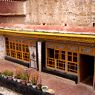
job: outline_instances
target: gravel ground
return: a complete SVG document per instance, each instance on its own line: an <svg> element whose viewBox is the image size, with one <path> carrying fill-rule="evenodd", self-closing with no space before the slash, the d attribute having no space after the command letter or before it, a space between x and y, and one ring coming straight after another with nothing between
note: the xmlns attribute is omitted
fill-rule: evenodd
<svg viewBox="0 0 95 95"><path fill-rule="evenodd" d="M6 88L2 87L0 87L0 95L22 95L20 94L15 92Z"/></svg>

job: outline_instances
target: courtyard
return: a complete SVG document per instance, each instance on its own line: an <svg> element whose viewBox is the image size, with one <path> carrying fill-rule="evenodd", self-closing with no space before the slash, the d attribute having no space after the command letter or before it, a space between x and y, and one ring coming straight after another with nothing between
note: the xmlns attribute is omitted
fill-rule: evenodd
<svg viewBox="0 0 95 95"><path fill-rule="evenodd" d="M75 82L64 78L49 74L41 72L41 75L42 83L44 86L48 86L49 89L53 89L55 91L55 95L95 95L95 91L92 86L88 86L88 85L82 83L76 84L75 83ZM7 69L7 70L11 70L15 72L17 67L19 66L25 69L25 70L29 70L34 73L34 72L38 72L34 69L25 67L21 65L17 64L16 63L5 60L0 60L0 72L1 72ZM3 93L1 94L6 95L8 94L6 94L4 92L4 89L2 90L2 88L1 86L0 89L2 92L3 91ZM13 93L10 89L8 93L9 94L7 95L11 95L11 93ZM5 89L5 91L8 91L6 89ZM13 94L16 95L18 94Z"/></svg>

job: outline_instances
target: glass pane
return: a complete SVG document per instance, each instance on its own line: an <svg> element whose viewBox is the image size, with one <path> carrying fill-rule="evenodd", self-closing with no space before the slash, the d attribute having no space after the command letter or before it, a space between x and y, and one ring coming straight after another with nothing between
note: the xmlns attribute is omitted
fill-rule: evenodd
<svg viewBox="0 0 95 95"><path fill-rule="evenodd" d="M68 56L68 61L72 61L72 56Z"/></svg>
<svg viewBox="0 0 95 95"><path fill-rule="evenodd" d="M73 56L76 57L77 57L77 53L73 53Z"/></svg>
<svg viewBox="0 0 95 95"><path fill-rule="evenodd" d="M59 57L59 50L55 50L55 58L58 59Z"/></svg>
<svg viewBox="0 0 95 95"><path fill-rule="evenodd" d="M54 49L52 49L48 48L48 55L50 58L54 58Z"/></svg>
<svg viewBox="0 0 95 95"><path fill-rule="evenodd" d="M26 52L29 52L28 46L26 46Z"/></svg>
<svg viewBox="0 0 95 95"><path fill-rule="evenodd" d="M25 52L25 45L22 45L23 52Z"/></svg>
<svg viewBox="0 0 95 95"><path fill-rule="evenodd" d="M77 57L73 57L73 62L77 62Z"/></svg>
<svg viewBox="0 0 95 95"><path fill-rule="evenodd" d="M10 49L12 49L12 42L10 42Z"/></svg>
<svg viewBox="0 0 95 95"><path fill-rule="evenodd" d="M68 52L68 55L72 55L72 52Z"/></svg>
<svg viewBox="0 0 95 95"><path fill-rule="evenodd" d="M62 51L61 54L61 59L65 60L65 51Z"/></svg>
<svg viewBox="0 0 95 95"><path fill-rule="evenodd" d="M16 50L19 50L18 45L17 43L16 46Z"/></svg>

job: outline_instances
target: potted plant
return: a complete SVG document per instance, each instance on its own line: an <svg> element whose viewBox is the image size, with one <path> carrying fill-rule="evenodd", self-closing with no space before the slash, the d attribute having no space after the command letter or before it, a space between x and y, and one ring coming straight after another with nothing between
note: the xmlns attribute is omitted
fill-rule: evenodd
<svg viewBox="0 0 95 95"><path fill-rule="evenodd" d="M16 81L19 82L21 81L21 73L17 73L15 76Z"/></svg>
<svg viewBox="0 0 95 95"><path fill-rule="evenodd" d="M16 69L15 75L15 79L18 83L19 82L21 81L22 73L24 73L24 68L21 66L17 66Z"/></svg>
<svg viewBox="0 0 95 95"><path fill-rule="evenodd" d="M21 81L22 84L26 84L28 81L28 75L26 73L22 73L20 77Z"/></svg>
<svg viewBox="0 0 95 95"><path fill-rule="evenodd" d="M31 79L32 87L35 88L36 88L37 83L38 79L38 77L36 76L32 76L32 81Z"/></svg>
<svg viewBox="0 0 95 95"><path fill-rule="evenodd" d="M13 75L13 72L8 70L4 70L6 71L2 72L2 74L4 77L5 79L7 76L8 79L12 79Z"/></svg>

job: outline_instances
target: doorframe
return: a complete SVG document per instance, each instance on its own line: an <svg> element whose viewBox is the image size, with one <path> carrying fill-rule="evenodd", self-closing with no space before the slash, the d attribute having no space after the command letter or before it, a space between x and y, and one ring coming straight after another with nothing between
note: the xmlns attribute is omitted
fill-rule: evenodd
<svg viewBox="0 0 95 95"><path fill-rule="evenodd" d="M95 88L95 84L94 80L95 76L95 56L93 55L83 54L84 55L93 56L94 58L94 62L93 63L94 67L93 70L94 68L93 77L93 86L92 84L93 88ZM81 82L80 79L80 64L81 58L80 60L80 55L83 55L81 54L79 54L79 72L78 76L79 74L78 79L78 83Z"/></svg>

